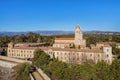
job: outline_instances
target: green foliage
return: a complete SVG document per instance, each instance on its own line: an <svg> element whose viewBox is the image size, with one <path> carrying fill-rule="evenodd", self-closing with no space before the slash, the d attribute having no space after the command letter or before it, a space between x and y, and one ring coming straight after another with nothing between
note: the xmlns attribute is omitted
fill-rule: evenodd
<svg viewBox="0 0 120 80"><path fill-rule="evenodd" d="M120 35L113 35L112 37L112 41L117 42L119 43L120 41Z"/></svg>
<svg viewBox="0 0 120 80"><path fill-rule="evenodd" d="M17 43L22 42L45 42L49 45L50 45L51 47L54 42L54 37L56 36L42 36L38 34L32 32L28 32L30 33L18 35L12 36L0 36L0 47L4 47L3 46L7 47L7 44L12 41L13 42Z"/></svg>
<svg viewBox="0 0 120 80"><path fill-rule="evenodd" d="M114 62L110 65L109 65L103 61L99 62L96 64L92 64L88 62L86 62L82 64L77 65L73 64L69 64L59 61L56 59L50 59L50 58L46 53L39 49L35 51L36 53L36 58L34 59L38 59L37 61L39 62L35 63L36 66L37 64L37 66L42 68L45 73L53 80L120 80L120 75L119 77L120 71L120 61L118 60L112 61Z"/></svg>
<svg viewBox="0 0 120 80"><path fill-rule="evenodd" d="M0 52L0 55L5 56L7 56L7 51L4 50Z"/></svg>
<svg viewBox="0 0 120 80"><path fill-rule="evenodd" d="M111 39L111 35L99 34L85 34L84 37L86 39L86 43L87 47L90 47L90 44L96 44L96 42L104 42L112 40Z"/></svg>
<svg viewBox="0 0 120 80"><path fill-rule="evenodd" d="M38 49L35 50L34 53L33 64L37 59L38 61L38 59L42 53L44 53L44 51L42 51L42 50L38 48Z"/></svg>
<svg viewBox="0 0 120 80"><path fill-rule="evenodd" d="M65 73L64 78L67 80L78 80L76 79L80 78L81 75L80 74L79 70L76 70L80 67L79 66L73 65L67 65L67 69L66 67L65 71L64 75Z"/></svg>
<svg viewBox="0 0 120 80"><path fill-rule="evenodd" d="M48 67L47 69L50 74L49 74L52 79L55 80L120 80L120 75L119 77L120 71L120 61L116 60L118 61L113 61L113 64L109 65L102 61L103 62L98 62L97 64L93 64L87 63L88 62L78 65L70 65L62 62L56 61L52 61L47 65L50 65L46 67Z"/></svg>
<svg viewBox="0 0 120 80"><path fill-rule="evenodd" d="M78 65L81 67L79 67L81 75L81 79L86 80L96 80L96 76L95 72L96 72L93 64L91 64L87 62L83 63L82 65ZM79 80L78 78L77 80Z"/></svg>
<svg viewBox="0 0 120 80"><path fill-rule="evenodd" d="M120 49L115 47L117 46L114 44L110 45L112 46L112 54L120 56Z"/></svg>
<svg viewBox="0 0 120 80"><path fill-rule="evenodd" d="M46 36L42 36L38 34L32 32L28 32L30 33L18 35L12 36L0 36L0 46L7 46L7 43L11 42L9 41L17 42L15 43L20 42L45 42L49 45L52 46L54 42L54 38L56 37L60 38L58 37L64 37L62 38L66 37L69 38L70 37L74 37L74 34L62 35L58 35ZM87 47L90 47L90 44L95 44L97 42L102 42L109 41L118 42L119 44L120 40L120 35L113 35L99 34L84 34L84 36L83 36L86 40Z"/></svg>
<svg viewBox="0 0 120 80"><path fill-rule="evenodd" d="M98 80L109 80L110 73L109 72L109 65L104 62L105 61L100 61L102 62L98 62L96 65L96 75Z"/></svg>
<svg viewBox="0 0 120 80"><path fill-rule="evenodd" d="M50 60L50 56L46 54L43 50L39 49L36 49L34 53L34 57L32 61L34 65L38 66L39 67L43 67L43 66L48 64Z"/></svg>
<svg viewBox="0 0 120 80"><path fill-rule="evenodd" d="M68 65L64 63L56 60L51 61L48 65L48 68L49 72L53 73L51 74L51 78L54 80L61 80L62 79L63 80L65 76L65 74L64 76L65 70L67 66Z"/></svg>
<svg viewBox="0 0 120 80"><path fill-rule="evenodd" d="M29 74L32 66L30 64L26 63L23 63L18 65L14 68L16 76L15 78L17 79L15 80L30 80L30 78Z"/></svg>
<svg viewBox="0 0 120 80"><path fill-rule="evenodd" d="M110 72L110 79L113 80L120 80L120 60L116 60L111 64L109 74Z"/></svg>
<svg viewBox="0 0 120 80"><path fill-rule="evenodd" d="M48 64L50 60L50 56L45 53L41 54L41 56L39 58L39 64L42 68L42 64L43 66Z"/></svg>

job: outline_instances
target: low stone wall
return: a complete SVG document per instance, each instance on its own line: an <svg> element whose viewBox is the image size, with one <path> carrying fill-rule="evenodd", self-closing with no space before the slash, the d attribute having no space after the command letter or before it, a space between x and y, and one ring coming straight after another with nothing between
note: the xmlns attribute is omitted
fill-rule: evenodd
<svg viewBox="0 0 120 80"><path fill-rule="evenodd" d="M17 65L17 63L15 63L4 61L0 60L0 66L2 67L11 68Z"/></svg>
<svg viewBox="0 0 120 80"><path fill-rule="evenodd" d="M4 56L0 56L0 59L13 62L20 63L29 62L25 60L22 60L14 58ZM30 63L31 63L31 62L30 61Z"/></svg>
<svg viewBox="0 0 120 80"><path fill-rule="evenodd" d="M35 80L33 77L31 73L29 75L31 79L31 80Z"/></svg>
<svg viewBox="0 0 120 80"><path fill-rule="evenodd" d="M44 79L45 80L51 80L40 68L38 69L37 70Z"/></svg>

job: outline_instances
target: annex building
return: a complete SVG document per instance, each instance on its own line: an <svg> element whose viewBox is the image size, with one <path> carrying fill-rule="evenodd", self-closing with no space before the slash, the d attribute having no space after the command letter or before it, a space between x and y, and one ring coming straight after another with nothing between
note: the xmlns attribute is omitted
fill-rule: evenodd
<svg viewBox="0 0 120 80"><path fill-rule="evenodd" d="M112 58L113 60L112 55L113 57L112 52L112 47L108 45L101 46L99 45L100 46L97 45L91 46L91 48L86 47L86 41L87 40L83 39L83 34L81 30L79 25L78 24L75 28L75 34L74 38L55 38L55 42L54 42L53 46L45 47L41 45L43 44L39 43L33 43L29 44L23 43L16 43L16 44L12 42L8 44L8 47L7 52L8 52L7 56L10 57L26 59L35 57L34 56L34 53L35 49L39 48L43 50L48 54L49 54L52 59L53 57L53 56L59 60L60 61L61 61L72 64L80 64L84 62L89 61L94 63L98 63L96 62L103 60L108 63L111 64L112 62ZM36 47L35 45L40 45ZM74 49L73 47L74 45ZM33 45L35 46L32 46Z"/></svg>

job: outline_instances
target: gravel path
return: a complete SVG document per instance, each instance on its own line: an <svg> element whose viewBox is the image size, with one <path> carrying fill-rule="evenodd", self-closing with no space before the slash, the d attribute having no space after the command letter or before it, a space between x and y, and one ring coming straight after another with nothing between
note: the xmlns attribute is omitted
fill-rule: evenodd
<svg viewBox="0 0 120 80"><path fill-rule="evenodd" d="M11 74L13 70L14 69L8 68L0 67L0 80L14 80L11 78Z"/></svg>

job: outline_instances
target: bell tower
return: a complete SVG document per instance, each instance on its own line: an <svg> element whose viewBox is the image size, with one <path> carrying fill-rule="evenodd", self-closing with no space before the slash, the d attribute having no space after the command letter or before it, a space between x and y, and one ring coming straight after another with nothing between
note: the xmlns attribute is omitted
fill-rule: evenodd
<svg viewBox="0 0 120 80"><path fill-rule="evenodd" d="M80 25L78 24L75 29L75 40L82 40L83 35L81 29L80 30Z"/></svg>
<svg viewBox="0 0 120 80"><path fill-rule="evenodd" d="M75 46L79 48L80 45L80 48L85 48L86 46L86 41L87 40L83 39L83 34L80 28L80 25L77 25L75 28L75 35L74 42Z"/></svg>
<svg viewBox="0 0 120 80"><path fill-rule="evenodd" d="M80 25L78 24L75 29L75 45L81 45L82 39L83 41L83 36L82 32L80 28Z"/></svg>

